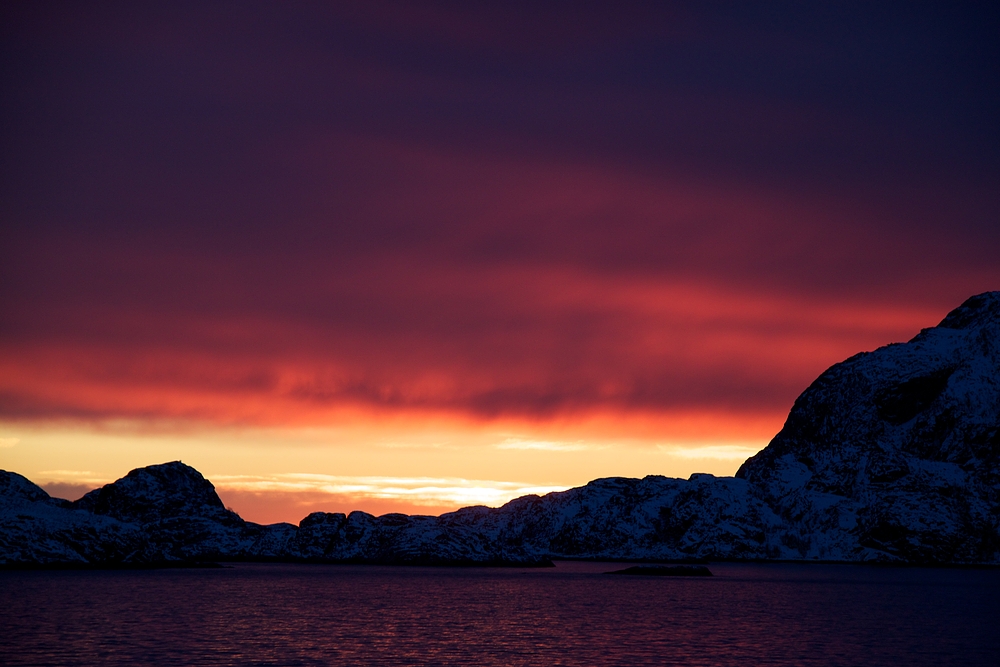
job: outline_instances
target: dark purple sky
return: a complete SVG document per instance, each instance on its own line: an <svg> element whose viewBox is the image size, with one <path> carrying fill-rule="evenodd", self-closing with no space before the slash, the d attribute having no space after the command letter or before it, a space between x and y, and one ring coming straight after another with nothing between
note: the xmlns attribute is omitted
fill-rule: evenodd
<svg viewBox="0 0 1000 667"><path fill-rule="evenodd" d="M752 8L703 3L119 3L4 2L0 19L3 93L0 97L0 417L17 420L182 418L222 423L322 423L325 408L354 405L474 416L543 418L598 410L786 412L795 396L825 367L855 352L911 336L972 294L1000 287L1000 20L993 4L860 3L823 7L791 3Z"/></svg>

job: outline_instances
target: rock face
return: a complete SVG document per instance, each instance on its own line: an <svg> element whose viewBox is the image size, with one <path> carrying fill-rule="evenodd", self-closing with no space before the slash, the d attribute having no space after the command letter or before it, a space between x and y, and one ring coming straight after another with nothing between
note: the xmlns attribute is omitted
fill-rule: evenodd
<svg viewBox="0 0 1000 667"><path fill-rule="evenodd" d="M173 462L133 470L120 480L93 491L71 504L72 508L115 519L123 524L137 526L146 537L150 558L169 560L216 558L235 553L243 553L250 547L258 533L235 513L225 508L213 485L194 469L180 462Z"/></svg>
<svg viewBox="0 0 1000 667"><path fill-rule="evenodd" d="M608 478L560 493L519 498L500 508L470 507L438 517L313 513L299 523L262 526L247 522L224 507L213 486L192 468L178 462L141 468L73 503L52 498L22 476L0 471L0 564L115 564L254 559L295 561L497 565L540 564L552 557L607 559L808 559L926 563L1000 563L1000 291L972 297L933 328L924 330L911 341L857 355L827 370L797 399L782 430L765 449L744 463L733 479L697 474L686 480L650 476L642 479Z"/></svg>
<svg viewBox="0 0 1000 667"><path fill-rule="evenodd" d="M141 562L147 558L147 546L143 535L137 527L81 510L74 510L67 501L50 498L46 492L23 477L14 473L0 472L0 564L32 564L61 563L72 564Z"/></svg>
<svg viewBox="0 0 1000 667"><path fill-rule="evenodd" d="M850 358L826 371L797 399L784 426L768 447L744 463L736 474L782 519L778 548L782 555L843 559L871 559L925 562L997 562L1000 552L1000 291L972 297L934 328L924 330L908 343L891 345Z"/></svg>
<svg viewBox="0 0 1000 667"><path fill-rule="evenodd" d="M289 524L260 525L245 521L224 506L211 483L196 470L178 461L134 470L120 480L93 491L74 503L49 497L46 492L18 474L0 471L0 565L151 565L216 560L271 560L317 562L352 562L443 565L543 565L547 560L524 550L500 547L469 528L452 528L437 518L394 514L377 517L361 512L342 514L312 513L297 526Z"/></svg>
<svg viewBox="0 0 1000 667"><path fill-rule="evenodd" d="M440 517L441 522L478 530L496 543L510 549L525 549L528 553L570 558L669 560L691 558L755 559L768 557L768 538L778 527L778 519L769 508L751 495L745 480L696 473L688 480L649 476L642 479L614 478L595 480L585 486L540 497L528 496L516 499L499 509L467 508Z"/></svg>

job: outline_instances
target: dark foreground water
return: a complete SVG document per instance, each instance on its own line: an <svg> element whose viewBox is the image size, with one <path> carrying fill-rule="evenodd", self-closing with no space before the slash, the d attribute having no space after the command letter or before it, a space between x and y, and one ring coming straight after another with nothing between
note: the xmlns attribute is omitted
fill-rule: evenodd
<svg viewBox="0 0 1000 667"><path fill-rule="evenodd" d="M236 565L233 569L81 572L0 572L0 665L580 665L1000 665L1000 570L898 569L825 565L711 565L714 578L608 577L599 573L622 565L561 562L557 568L542 570L399 568L366 566Z"/></svg>

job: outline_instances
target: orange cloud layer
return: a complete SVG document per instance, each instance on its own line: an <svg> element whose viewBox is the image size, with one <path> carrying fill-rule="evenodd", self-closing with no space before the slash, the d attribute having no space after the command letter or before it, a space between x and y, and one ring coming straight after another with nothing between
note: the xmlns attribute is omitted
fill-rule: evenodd
<svg viewBox="0 0 1000 667"><path fill-rule="evenodd" d="M428 331L424 322L401 321L398 328L366 330L293 319L230 320L224 315L180 318L109 313L99 324L101 335L6 342L0 354L0 407L7 418L186 419L224 424L283 425L322 425L344 413L373 410L449 414L474 418L550 418L562 414L616 411L643 413L693 412L772 413L786 411L792 400L823 368L857 351L910 336L939 315L925 310L819 304L620 279L601 280L564 272L523 270L483 276L457 272L418 288L414 301L471 299L469 283L496 314L495 329L485 323L477 331L450 331L446 321ZM116 341L112 329L129 336Z"/></svg>

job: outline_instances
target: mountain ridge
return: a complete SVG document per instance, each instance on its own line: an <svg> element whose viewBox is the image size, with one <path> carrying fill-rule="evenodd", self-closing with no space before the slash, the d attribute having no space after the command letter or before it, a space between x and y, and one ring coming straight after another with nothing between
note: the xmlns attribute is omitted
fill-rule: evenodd
<svg viewBox="0 0 1000 667"><path fill-rule="evenodd" d="M0 565L91 564L105 565L164 564L211 560L264 560L459 565L538 565L554 558L633 560L744 559L942 564L1000 563L1000 291L975 295L909 341L858 354L826 370L796 400L782 429L762 451L745 461L733 478L697 473L686 480L651 475L641 479L607 477L567 491L517 498L499 508L468 507L436 517L315 512L295 524L258 525L225 508L209 480L179 461L140 468L74 502L55 499L21 475L0 471Z"/></svg>

